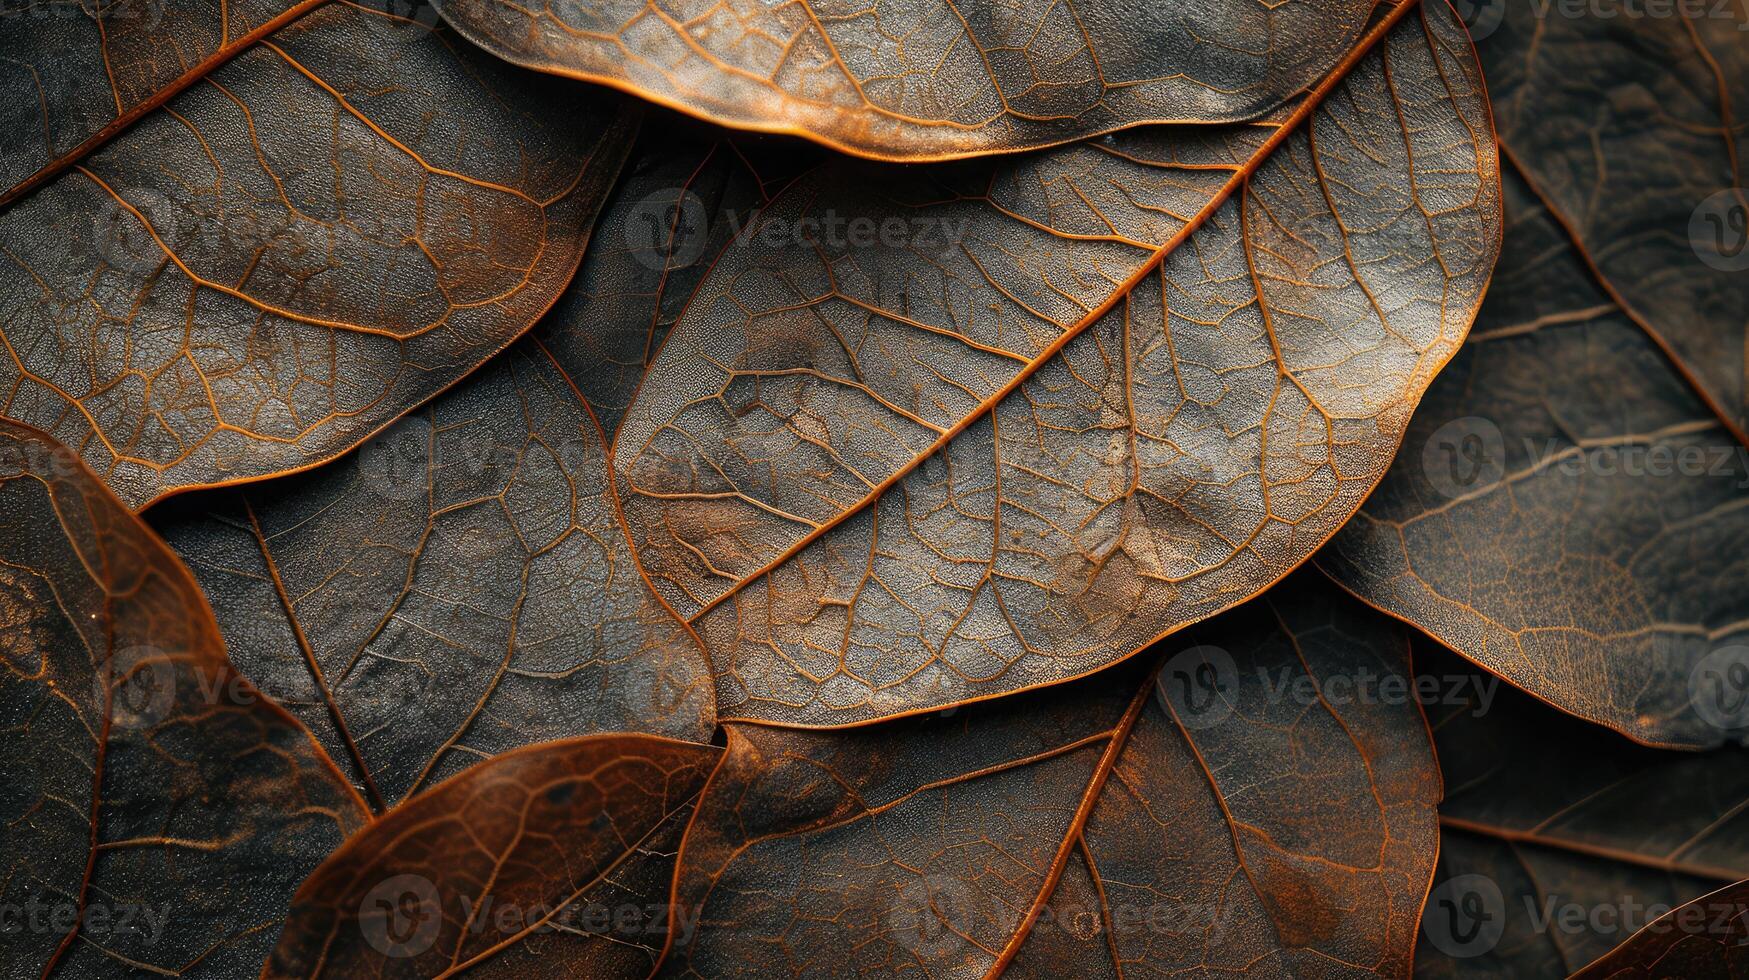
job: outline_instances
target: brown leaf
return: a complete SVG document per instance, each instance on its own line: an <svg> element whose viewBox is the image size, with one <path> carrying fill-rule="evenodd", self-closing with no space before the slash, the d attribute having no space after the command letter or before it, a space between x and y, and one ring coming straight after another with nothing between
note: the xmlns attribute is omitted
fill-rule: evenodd
<svg viewBox="0 0 1749 980"><path fill-rule="evenodd" d="M1194 4L1044 5L1025 9L988 0L910 0L867 7L815 2L775 4L746 0L720 5L619 0L590 4L521 5L502 0L441 0L441 15L469 39L519 65L598 82L737 128L803 135L852 154L891 160L939 160L1048 146L1149 122L1224 122L1258 117L1320 77L1357 38L1373 5L1369 0L1263 6L1232 0Z"/></svg>
<svg viewBox="0 0 1749 980"><path fill-rule="evenodd" d="M1749 882L1736 883L1667 913L1610 955L1575 975L1575 980L1664 980L1671 977L1686 980L1735 980L1749 973Z"/></svg>
<svg viewBox="0 0 1749 980"><path fill-rule="evenodd" d="M617 185L602 208L598 228L575 279L533 333L576 382L611 440L641 379L696 286L732 236L786 184L818 163L819 152L802 142L736 134L658 110L651 112Z"/></svg>
<svg viewBox="0 0 1749 980"><path fill-rule="evenodd" d="M669 926L669 891L676 847L705 780L722 749L646 736L604 735L524 747L474 767L384 816L353 838L309 877L295 898L292 918L263 978L419 977L610 978L647 976L662 948Z"/></svg>
<svg viewBox="0 0 1749 980"><path fill-rule="evenodd" d="M1416 961L1418 977L1563 976L1603 955L1668 909L1749 876L1749 751L1734 747L1705 753L1679 752L1636 745L1616 733L1561 713L1425 640L1415 652L1447 794L1439 809L1442 827L1440 869L1424 915Z"/></svg>
<svg viewBox="0 0 1749 980"><path fill-rule="evenodd" d="M295 884L367 817L363 805L303 728L232 670L212 618L193 580L169 551L64 448L31 428L0 421L0 726L9 740L0 779L0 902L9 912L0 953L0 975L11 977L163 974L231 978L252 973L271 947Z"/></svg>
<svg viewBox="0 0 1749 980"><path fill-rule="evenodd" d="M1223 128L1151 127L1024 157L893 171L839 161L793 184L719 259L660 352L623 423L614 453L633 539L656 588L695 625L711 652L724 716L788 724L845 725L955 704L1084 675L1260 591L1303 560L1350 515L1383 472L1416 400L1462 339L1493 264L1498 236L1497 170L1484 94L1463 30L1443 2L1399 7L1320 88L1269 123Z"/></svg>
<svg viewBox="0 0 1749 980"><path fill-rule="evenodd" d="M47 117L55 160L0 201L0 326L8 353L0 359L0 410L72 444L123 500L136 507L183 488L251 480L313 466L345 451L503 348L547 310L577 266L592 218L617 171L635 126L622 101L583 86L516 71L419 22L337 1L311 9L251 44L248 34L169 81L161 67L131 69L140 58L174 62L181 30L207 14L175 9L150 24L127 20L129 4L102 4L101 26L117 21L108 44L57 19L41 41L16 17L0 28L0 63L38 79L46 107L19 96ZM85 78L100 50L120 58L112 100ZM218 43L210 26L190 29L189 58ZM79 134L112 117L95 144L64 152ZM263 17L241 11L228 29L245 32Z"/></svg>
<svg viewBox="0 0 1749 980"><path fill-rule="evenodd" d="M710 671L694 636L650 591L633 558L612 493L603 437L576 389L536 340L520 342L422 409L398 421L355 453L317 470L262 485L196 495L154 510L153 523L190 565L210 598L240 667L308 724L377 806L391 805L467 766L521 745L596 732L644 732L708 742L715 727Z"/></svg>
<svg viewBox="0 0 1749 980"><path fill-rule="evenodd" d="M1319 565L1356 593L1555 706L1649 743L1699 747L1743 740L1749 714L1740 703L1749 661L1749 601L1741 585L1749 573L1749 462L1724 423L1711 413L1646 333L1597 286L1557 224L1520 180L1507 179L1509 226L1501 272L1466 347L1425 396L1389 474L1360 512L1319 556Z"/></svg>
<svg viewBox="0 0 1749 980"><path fill-rule="evenodd" d="M662 976L881 976L982 977L1006 962L1018 977L1149 976L1307 975L1339 966L1346 975L1401 976L1409 967L1416 922L1435 857L1437 777L1425 723L1413 697L1355 696L1370 677L1376 692L1408 679L1405 635L1308 572L1187 635L1150 657L1069 686L849 731L817 732L730 724L727 754L707 785L682 850L676 887L677 917L697 924L668 954Z"/></svg>

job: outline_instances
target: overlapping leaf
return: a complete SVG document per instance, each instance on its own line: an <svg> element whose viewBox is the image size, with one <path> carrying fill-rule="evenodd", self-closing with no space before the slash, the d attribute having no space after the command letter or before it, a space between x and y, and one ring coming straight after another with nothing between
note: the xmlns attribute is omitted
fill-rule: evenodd
<svg viewBox="0 0 1749 980"><path fill-rule="evenodd" d="M1443 2L1399 8L1320 88L1267 123L1225 128L1151 127L1034 155L895 173L837 161L799 180L725 251L672 331L623 422L615 450L629 526L651 581L696 627L711 653L724 715L791 724L842 726L1082 676L1258 592L1304 559L1347 518L1383 472L1417 397L1461 341L1493 264L1499 229L1497 172L1486 103L1464 31Z"/></svg>
<svg viewBox="0 0 1749 980"><path fill-rule="evenodd" d="M515 70L421 23L337 1L305 11L251 45L252 28L275 22L265 12L220 5L217 17L173 3L161 22L126 21L134 7L108 3L86 24L54 19L39 38L21 18L5 18L0 61L12 75L15 111L43 112L43 120L14 132L50 132L4 158L14 171L59 153L0 213L0 410L71 444L123 499L135 507L181 488L261 478L330 460L457 379L527 329L557 297L579 261L589 224L622 161L633 128L622 101L598 90ZM99 53L110 55L109 99L97 71ZM102 138L67 155L68 145L96 128Z"/></svg>
<svg viewBox="0 0 1749 980"><path fill-rule="evenodd" d="M1455 656L1424 643L1416 652L1416 669L1430 679L1428 712L1447 790L1439 811L1442 828L1440 870L1424 914L1417 977L1567 976L1613 949L1666 910L1749 876L1749 752L1735 746L1705 753L1675 752L1633 744L1615 733L1562 714Z"/></svg>
<svg viewBox="0 0 1749 980"><path fill-rule="evenodd" d="M232 671L210 613L185 568L70 452L30 428L0 422L0 729L8 738L0 769L0 900L7 910L0 976L168 976L232 978L253 973L273 945L295 884L367 818L363 805L303 728Z"/></svg>
<svg viewBox="0 0 1749 980"><path fill-rule="evenodd" d="M692 924L669 951L661 976L984 976L1003 963L1017 976L1401 975L1408 970L1416 920L1433 865L1438 778L1424 721L1413 698L1357 697L1347 681L1406 679L1408 647L1402 632L1307 572L1260 600L1196 630L1148 663L1130 664L1064 688L1026 693L933 716L846 731L812 732L730 724L727 754L707 785L681 851L676 916Z"/></svg>
<svg viewBox="0 0 1749 980"><path fill-rule="evenodd" d="M712 262L736 233L788 182L818 162L808 143L737 135L656 110L650 114L619 181L604 206L585 258L570 286L533 332L578 385L610 439L659 346Z"/></svg>
<svg viewBox="0 0 1749 980"><path fill-rule="evenodd" d="M596 736L519 749L469 770L385 816L351 839L299 888L290 922L263 975L267 978L439 977L622 978L647 976L662 950L671 923L667 911L676 848L706 778L722 749L645 736Z"/></svg>
<svg viewBox="0 0 1749 980"><path fill-rule="evenodd" d="M1719 890L1672 911L1650 925L1617 950L1574 976L1574 980L1661 980L1665 978L1737 978L1749 971L1749 883L1738 883Z"/></svg>
<svg viewBox="0 0 1749 980"><path fill-rule="evenodd" d="M1546 701L1643 741L1694 746L1741 739L1749 717L1736 705L1749 664L1749 600L1749 464L1726 425L1710 412L1654 343L1592 280L1557 225L1516 179L1508 178L1510 224L1501 276L1465 349L1428 392L1386 481L1318 559L1321 565L1363 598L1420 626L1443 642Z"/></svg>
<svg viewBox="0 0 1749 980"><path fill-rule="evenodd" d="M153 522L196 572L241 668L303 719L377 805L391 804L475 762L525 744L597 732L646 732L707 742L715 728L710 672L694 637L650 592L636 566L612 494L603 436L575 388L537 341L525 340L343 460L262 486L213 491L154 512Z"/></svg>
<svg viewBox="0 0 1749 980"><path fill-rule="evenodd" d="M1047 146L1149 122L1242 120L1261 115L1318 78L1352 45L1373 6L1371 0L1337 0L1259 5L1233 0L1193 4L1005 4L988 0L906 0L869 6L812 0L778 3L744 0L721 3L615 0L586 4L519 4L501 0L441 0L440 11L464 36L518 64L615 85L646 98L740 128L805 135L851 153L890 160L936 160Z"/></svg>

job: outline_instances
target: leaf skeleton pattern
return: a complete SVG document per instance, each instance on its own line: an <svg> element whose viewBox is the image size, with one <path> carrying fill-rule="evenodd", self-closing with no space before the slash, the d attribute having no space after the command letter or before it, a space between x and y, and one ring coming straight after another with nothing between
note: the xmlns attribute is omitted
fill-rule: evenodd
<svg viewBox="0 0 1749 980"><path fill-rule="evenodd" d="M738 128L803 135L849 153L886 160L940 160L1049 146L1150 122L1225 122L1255 118L1312 83L1340 59L1364 27L1373 0L1301 0L1263 5L1240 0L1210 0L1198 4L1004 3L993 0L939 0L873 5L826 0L700 2L696 0L603 0L592 4L516 3L509 0L439 0L439 12L465 37L519 65L613 85L650 100Z"/></svg>
<svg viewBox="0 0 1749 980"><path fill-rule="evenodd" d="M853 724L1079 677L1258 592L1306 558L1349 516L1385 470L1417 397L1462 341L1491 271L1499 240L1498 171L1482 84L1463 30L1443 2L1398 8L1333 78L1271 122L1222 129L1150 127L1039 154L914 171L887 180L852 163L826 166L795 183L724 252L667 339L621 426L614 453L632 537L653 584L697 629L712 657L723 716L811 726ZM843 236L766 234L828 216L932 215L965 230L952 249L924 254L897 237L859 248Z"/></svg>
<svg viewBox="0 0 1749 980"><path fill-rule="evenodd" d="M224 980L255 972L271 948L297 883L368 818L366 808L305 729L233 670L208 607L187 570L67 449L27 426L0 420L0 727L9 745L0 775L0 900L7 913L0 976L135 976L141 972Z"/></svg>
<svg viewBox="0 0 1749 980"><path fill-rule="evenodd" d="M136 508L186 488L255 480L310 467L341 454L507 346L553 303L579 263L595 213L617 174L635 129L636 112L613 94L511 68L417 21L336 1L306 10L252 43L234 45L168 80L146 71L157 91L104 105L68 80L86 67L88 40L57 18L41 39L29 32L33 17L0 17L0 63L41 80L48 109L106 119L123 104L131 108L0 199L0 410L75 447L121 498ZM117 19L113 55L170 58L193 5L177 0L160 22ZM51 112L48 124L85 129ZM262 19L239 12L238 30ZM59 152L73 136L49 140Z"/></svg>

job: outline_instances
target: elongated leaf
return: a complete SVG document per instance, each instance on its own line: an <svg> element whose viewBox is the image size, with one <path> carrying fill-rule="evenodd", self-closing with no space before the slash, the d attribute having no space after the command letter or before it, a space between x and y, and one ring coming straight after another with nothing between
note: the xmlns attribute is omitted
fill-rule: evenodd
<svg viewBox="0 0 1749 980"><path fill-rule="evenodd" d="M1271 123L1224 128L1152 127L1037 155L892 172L839 162L798 181L726 250L670 335L626 416L614 451L634 541L656 588L695 625L711 652L724 716L793 724L842 726L1083 676L1263 589L1301 561L1351 514L1384 471L1416 399L1463 338L1493 264L1499 228L1497 170L1484 96L1463 30L1443 2L1398 8L1337 74Z"/></svg>
<svg viewBox="0 0 1749 980"><path fill-rule="evenodd" d="M1439 811L1442 828L1440 870L1425 911L1416 974L1422 977L1566 976L1617 946L1666 910L1749 876L1749 751L1734 747L1703 753L1667 751L1634 744L1618 734L1561 713L1448 652L1423 641L1417 648L1414 662L1426 685L1428 712L1447 790Z"/></svg>
<svg viewBox="0 0 1749 980"><path fill-rule="evenodd" d="M1408 680L1407 641L1399 630L1307 573L1131 665L1065 687L845 732L812 732L730 724L727 754L708 784L684 843L676 886L677 916L696 925L671 948L661 975L720 978L780 975L981 977L1005 963L1020 977L1174 976L1403 975L1409 967L1417 917L1435 858L1437 779L1427 729L1413 697L1376 695Z"/></svg>
<svg viewBox="0 0 1749 980"><path fill-rule="evenodd" d="M440 13L466 37L518 64L609 84L736 128L800 134L858 155L895 160L936 160L1046 146L1149 122L1240 120L1261 115L1315 80L1339 59L1360 32L1373 3L1362 0L1260 6L1233 0L1195 4L1010 6L988 0L910 0L873 7L809 0L792 4L607 1L588 4L520 5L503 0L441 0Z"/></svg>
<svg viewBox="0 0 1749 980"><path fill-rule="evenodd" d="M1651 340L1594 284L1557 225L1516 179L1508 179L1510 223L1502 274L1465 349L1424 399L1391 472L1357 516L1319 557L1319 564L1364 599L1412 622L1507 680L1568 711L1647 742L1692 746L1743 740L1749 717L1738 705L1749 662L1749 597L1742 588L1749 566L1749 459Z"/></svg>
<svg viewBox="0 0 1749 980"><path fill-rule="evenodd" d="M0 393L0 412L43 428L74 447L123 500L136 507L182 488L256 479L332 459L460 377L528 328L556 298L579 261L589 224L623 158L633 127L621 101L592 89L513 70L417 22L337 1L310 10L223 61L199 60L169 83L154 69L146 88L85 117L94 123L119 106L148 107L0 200ZM14 103L39 104L25 65L61 114L92 102L80 90L92 57L58 20L43 51L8 18L0 64L7 64ZM120 30L112 54L171 60L191 11ZM121 17L126 5L105 4L103 17ZM237 31L261 19L239 15ZM189 39L191 59L207 42Z"/></svg>
<svg viewBox="0 0 1749 980"><path fill-rule="evenodd" d="M719 748L645 736L603 735L522 748L482 764L415 798L356 835L298 889L291 921L263 975L267 978L417 977L628 978L648 976L669 932L669 892L676 849L706 776L722 755Z"/></svg>
<svg viewBox="0 0 1749 980"><path fill-rule="evenodd" d="M1658 980L1672 976L1697 980L1730 980L1749 972L1749 883L1736 883L1669 912L1610 955L1577 974L1574 980Z"/></svg>
<svg viewBox="0 0 1749 980"><path fill-rule="evenodd" d="M735 134L657 110L650 115L620 179L601 212L596 234L572 283L534 332L578 385L611 440L642 377L691 294L725 244L791 179L815 165L819 154L801 142Z"/></svg>
<svg viewBox="0 0 1749 980"><path fill-rule="evenodd" d="M232 671L210 613L185 568L68 450L30 428L0 421L0 725L8 744L0 772L0 902L7 911L0 974L7 977L169 975L230 978L251 974L271 948L296 883L367 818L363 805L303 728Z"/></svg>
<svg viewBox="0 0 1749 980"><path fill-rule="evenodd" d="M577 391L537 341L520 342L417 413L403 418L351 456L314 471L256 487L215 491L153 514L155 523L196 572L241 667L302 718L378 804L392 804L470 764L525 744L606 731L647 732L708 742L715 727L709 668L694 637L652 594L636 566L612 496L603 437Z"/></svg>

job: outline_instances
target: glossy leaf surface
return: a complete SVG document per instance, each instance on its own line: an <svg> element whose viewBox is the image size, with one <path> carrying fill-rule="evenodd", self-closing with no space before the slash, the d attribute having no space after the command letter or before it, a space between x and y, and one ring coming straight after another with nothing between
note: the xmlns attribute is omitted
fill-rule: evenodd
<svg viewBox="0 0 1749 980"><path fill-rule="evenodd" d="M1504 678L1565 710L1651 743L1703 746L1741 740L1749 716L1733 706L1749 663L1749 509L1749 462L1725 425L1709 411L1660 350L1590 278L1559 227L1517 178L1508 178L1509 226L1501 272L1467 345L1425 397L1388 477L1317 561L1359 596L1415 624Z"/></svg>
<svg viewBox="0 0 1749 980"><path fill-rule="evenodd" d="M709 668L694 638L649 590L634 562L611 491L603 437L575 388L538 342L523 341L344 459L270 484L204 493L154 511L153 522L190 565L210 598L240 667L305 721L375 803L389 805L478 761L525 744L602 731L646 732L708 742L715 727Z"/></svg>
<svg viewBox="0 0 1749 980"><path fill-rule="evenodd" d="M367 818L363 805L303 728L235 673L195 582L165 547L69 451L29 428L0 421L0 725L9 746L0 769L0 897L9 914L0 951L0 975L94 977L158 974L227 979L252 974L273 945L297 882Z"/></svg>
<svg viewBox="0 0 1749 980"><path fill-rule="evenodd" d="M74 157L0 211L0 410L72 444L123 500L136 507L183 488L258 479L332 459L463 375L532 325L560 293L580 259L588 226L620 165L634 127L622 101L599 90L516 71L417 21L337 2L319 6L171 90L170 98ZM149 28L133 25L116 42L171 61L183 17ZM42 87L63 93L90 58L55 59L50 48ZM14 74L44 55L0 58ZM7 34L8 53L29 40Z"/></svg>
<svg viewBox="0 0 1749 980"><path fill-rule="evenodd" d="M722 749L644 736L607 735L525 747L470 769L392 812L354 837L299 888L291 921L263 976L267 978L439 977L624 978L647 976L663 948L675 850L706 778Z"/></svg>
<svg viewBox="0 0 1749 980"><path fill-rule="evenodd" d="M1401 975L1408 970L1417 918L1434 861L1438 781L1425 724L1413 699L1342 698L1343 680L1406 678L1408 647L1401 630L1304 573L1259 600L1196 628L1148 658L1064 687L849 731L812 732L730 724L727 754L707 786L683 848L675 898L695 930L671 949L660 975L709 977L984 976L1005 963L1015 976Z"/></svg>
<svg viewBox="0 0 1749 980"><path fill-rule="evenodd" d="M1442 2L1398 9L1376 44L1271 123L1224 128L1153 127L1035 155L907 170L901 175L840 161L795 182L719 259L660 352L622 425L614 453L633 539L656 588L697 628L712 656L723 715L788 724L843 725L953 704L1083 675L1256 593L1297 565L1347 518L1383 472L1417 397L1462 340L1493 264L1499 229L1497 170L1484 96L1464 31Z"/></svg>
<svg viewBox="0 0 1749 980"><path fill-rule="evenodd" d="M1734 746L1700 754L1650 748L1557 711L1448 652L1423 641L1416 649L1416 670L1431 681L1427 709L1447 791L1439 809L1442 831L1440 870L1424 914L1417 977L1567 976L1621 944L1660 913L1749 876L1749 752Z"/></svg>
<svg viewBox="0 0 1749 980"><path fill-rule="evenodd" d="M1367 0L1335 0L1258 5L1237 0L1128 6L1084 3L1017 6L984 0L905 0L876 7L811 0L784 3L611 0L588 4L519 4L501 0L442 0L438 9L467 38L517 64L618 86L646 98L737 128L804 135L850 153L889 160L939 160L1052 145L1148 122L1233 121L1262 115L1333 66L1360 33L1373 4Z"/></svg>

